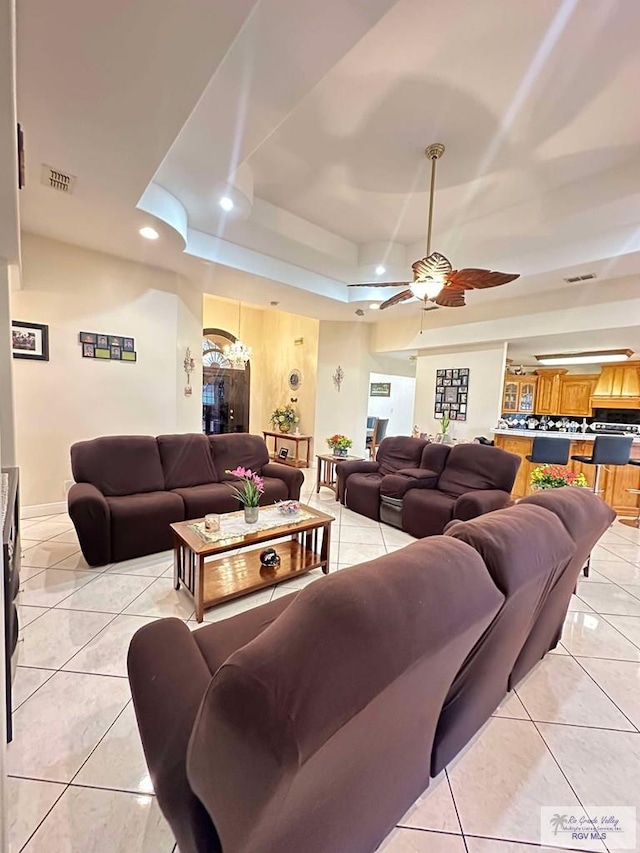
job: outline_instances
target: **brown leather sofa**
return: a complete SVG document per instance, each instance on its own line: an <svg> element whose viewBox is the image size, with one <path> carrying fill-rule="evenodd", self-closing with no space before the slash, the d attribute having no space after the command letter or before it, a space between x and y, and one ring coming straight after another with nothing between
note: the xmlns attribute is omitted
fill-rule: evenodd
<svg viewBox="0 0 640 853"><path fill-rule="evenodd" d="M508 689L557 643L569 598L585 557L614 518L611 510L589 490L568 488L534 496L510 508L466 522L452 521L444 535L417 542L382 558L336 573L271 603L192 632L178 619L162 619L138 630L129 648L128 669L140 734L159 805L175 833L181 853L269 853L281 851L372 853L441 768L463 748L504 698Z"/></svg>
<svg viewBox="0 0 640 853"><path fill-rule="evenodd" d="M233 480L227 472L240 465L260 473L265 483L265 492L260 502L265 505L284 499L298 499L303 479L302 472L289 466L270 462L266 444L261 437L240 433L206 437L200 433L157 436L110 436L77 443L71 447L71 463L75 482L68 494L68 510L77 532L82 552L89 565L100 565L137 557L168 549L172 546L170 523L204 516L207 512L222 513L238 510L239 505L227 483Z"/></svg>
<svg viewBox="0 0 640 853"><path fill-rule="evenodd" d="M375 462L351 461L337 464L338 495L344 505L355 512L400 528L418 538L442 533L446 525L453 519L467 520L493 510L508 506L511 501L510 493L520 464L519 457L497 448L478 444L467 444L451 447L404 437L394 437L382 441Z"/></svg>

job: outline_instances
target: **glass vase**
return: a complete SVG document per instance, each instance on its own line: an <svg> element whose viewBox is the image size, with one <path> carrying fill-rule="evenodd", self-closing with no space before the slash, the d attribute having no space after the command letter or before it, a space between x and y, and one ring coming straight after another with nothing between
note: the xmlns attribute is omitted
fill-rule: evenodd
<svg viewBox="0 0 640 853"><path fill-rule="evenodd" d="M248 506L244 506L244 519L246 524L252 524L257 523L259 515L259 506L252 507Z"/></svg>

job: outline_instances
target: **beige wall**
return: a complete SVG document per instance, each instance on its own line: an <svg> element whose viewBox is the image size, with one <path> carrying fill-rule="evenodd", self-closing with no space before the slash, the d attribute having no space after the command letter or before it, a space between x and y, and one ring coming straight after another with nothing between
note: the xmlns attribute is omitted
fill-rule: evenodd
<svg viewBox="0 0 640 853"><path fill-rule="evenodd" d="M365 454L366 423L371 363L369 348L370 329L367 325L350 322L327 322L320 322L318 362L318 402L316 414L315 438L317 453L327 453L326 437L336 433L347 435L354 441L351 453L361 455ZM339 393L336 389L332 378L339 364L343 369L344 377Z"/></svg>
<svg viewBox="0 0 640 853"><path fill-rule="evenodd" d="M295 405L299 412L301 433L313 433L316 408L318 341L319 322L313 319L275 310L257 308L243 304L239 323L238 303L205 293L203 313L204 328L219 328L241 338L244 343L252 347L250 406L250 432L257 434L270 427L269 417L275 407L289 402L291 397L298 397ZM303 377L298 391L291 391L288 385L288 375L294 369L298 369ZM301 338L303 343L295 344Z"/></svg>
<svg viewBox="0 0 640 853"><path fill-rule="evenodd" d="M417 361L416 380L415 421L421 431L434 434L440 431L440 422L434 418L435 384L437 369L468 367L470 369L467 420L451 422L450 436L460 439L470 439L483 434L490 438L490 430L496 425L500 412L506 353L506 343L491 347L419 354Z"/></svg>
<svg viewBox="0 0 640 853"><path fill-rule="evenodd" d="M201 350L202 309L201 294L193 292L186 281L176 274L29 234L23 234L22 289L12 294L12 318L49 324L50 362L14 361L17 451L21 474L23 505L37 505L63 501L70 476L69 448L73 442L107 434L155 434L201 430L201 375L196 371L193 397L184 397L185 376L181 365L188 344L197 358ZM78 335L80 331L108 333L134 337L139 360L135 363L112 362L82 358Z"/></svg>

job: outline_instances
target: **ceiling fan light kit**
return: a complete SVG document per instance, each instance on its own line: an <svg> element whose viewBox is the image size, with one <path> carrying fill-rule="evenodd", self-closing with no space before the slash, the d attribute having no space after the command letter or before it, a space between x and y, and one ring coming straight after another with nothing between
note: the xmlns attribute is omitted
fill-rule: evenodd
<svg viewBox="0 0 640 853"><path fill-rule="evenodd" d="M430 301L441 307L462 307L466 304L464 294L466 290L482 289L503 285L518 278L520 274L510 274L475 268L469 268L454 270L449 260L443 255L437 252L431 252L431 246L436 170L436 162L444 155L445 147L442 143L434 143L425 148L425 155L431 162L431 175L427 235L426 256L412 264L414 278L413 282L376 282L348 285L352 287L404 287L403 291L381 303L379 308L382 310L415 297L426 303Z"/></svg>

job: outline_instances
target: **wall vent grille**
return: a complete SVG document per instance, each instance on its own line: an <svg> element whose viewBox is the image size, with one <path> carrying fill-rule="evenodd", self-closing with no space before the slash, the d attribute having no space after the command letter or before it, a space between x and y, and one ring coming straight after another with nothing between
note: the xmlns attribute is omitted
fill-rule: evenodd
<svg viewBox="0 0 640 853"><path fill-rule="evenodd" d="M48 165L43 164L42 169L41 183L59 192L70 194L73 192L76 180L75 176L65 173Z"/></svg>
<svg viewBox="0 0 640 853"><path fill-rule="evenodd" d="M568 283L576 283L576 282L592 280L597 278L597 275L593 273L587 273L589 274L578 275L565 278L564 277L564 281Z"/></svg>

